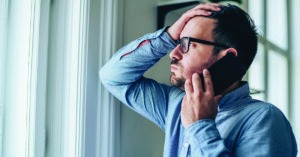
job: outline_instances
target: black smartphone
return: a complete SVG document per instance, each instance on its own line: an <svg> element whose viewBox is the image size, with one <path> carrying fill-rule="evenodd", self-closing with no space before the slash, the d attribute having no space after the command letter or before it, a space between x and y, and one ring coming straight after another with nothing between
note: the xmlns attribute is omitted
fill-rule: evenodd
<svg viewBox="0 0 300 157"><path fill-rule="evenodd" d="M238 80L242 79L246 72L245 68L233 53L227 53L226 55L217 61L208 68L212 80L214 91L215 96L220 94L226 90L231 85ZM204 80L202 72L200 75L203 89L205 90L204 87Z"/></svg>

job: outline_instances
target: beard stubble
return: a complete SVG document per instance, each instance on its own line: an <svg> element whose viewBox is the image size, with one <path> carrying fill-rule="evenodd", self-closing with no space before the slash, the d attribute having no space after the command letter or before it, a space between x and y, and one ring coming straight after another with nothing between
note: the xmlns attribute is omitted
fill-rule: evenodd
<svg viewBox="0 0 300 157"><path fill-rule="evenodd" d="M183 90L184 90L184 89L186 78L182 77L184 76L178 77L177 78L174 72L171 72L170 78L170 82L172 86L177 87ZM216 61L217 61L217 55L212 55L206 63L202 65L200 69L203 69L199 71L205 70L204 69L209 67L210 66ZM181 68L182 68L182 67L178 61L179 60L175 59L171 61L171 65L174 64L172 65L176 65Z"/></svg>

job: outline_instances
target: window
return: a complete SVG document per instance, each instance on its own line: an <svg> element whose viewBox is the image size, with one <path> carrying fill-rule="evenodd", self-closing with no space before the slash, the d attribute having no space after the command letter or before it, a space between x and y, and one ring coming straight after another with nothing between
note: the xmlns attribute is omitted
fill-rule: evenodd
<svg viewBox="0 0 300 157"><path fill-rule="evenodd" d="M270 102L282 110L286 116L290 118L291 102L291 69L290 46L289 42L290 36L289 30L290 18L288 18L290 15L290 6L288 1L284 0L277 0L273 1L267 0L248 0L248 8L250 15L254 20L258 30L259 36L259 43L257 55L249 72L249 80L250 86L257 94L252 95L255 97Z"/></svg>
<svg viewBox="0 0 300 157"><path fill-rule="evenodd" d="M299 135L300 127L299 116L300 104L298 99L300 92L300 85L299 81L300 77L300 52L300 31L299 29L300 25L299 14L300 0L248 0L248 7L250 15L253 17L258 27L258 31L260 35L259 50L252 66L250 69L249 76L250 87L257 89L262 93L253 95L255 97L259 97L272 103L282 110L292 125L298 144L300 140L300 133ZM300 148L299 143L298 145L298 151Z"/></svg>
<svg viewBox="0 0 300 157"><path fill-rule="evenodd" d="M2 155L7 156L29 157L34 156L83 156L84 140L84 124L86 92L86 45L87 16L88 1L81 0L62 2L57 1L29 0L11 1L5 0L0 2L0 47L0 70L1 74L0 85L0 135ZM50 24L50 17L65 20ZM64 41L59 44L55 41L53 35ZM61 26L63 32L58 31L54 31L57 25ZM57 6L59 9L59 18L55 17ZM49 33L50 27L53 32ZM52 93L58 93L58 96ZM49 5L53 5L52 9Z"/></svg>
<svg viewBox="0 0 300 157"><path fill-rule="evenodd" d="M0 155L7 156L27 157L36 156L40 157L47 156L51 157L110 156L118 156L120 127L119 116L119 103L101 86L98 77L98 70L113 54L122 44L122 38L119 31L122 27L122 10L117 8L123 4L116 0L111 1L103 0L68 0L64 1L46 0L21 0L17 1L1 0L0 5L0 106Z"/></svg>

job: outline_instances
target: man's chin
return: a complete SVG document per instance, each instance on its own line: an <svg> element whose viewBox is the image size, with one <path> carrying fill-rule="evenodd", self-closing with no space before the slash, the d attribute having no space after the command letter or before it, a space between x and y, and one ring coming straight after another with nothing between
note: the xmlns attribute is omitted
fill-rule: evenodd
<svg viewBox="0 0 300 157"><path fill-rule="evenodd" d="M176 78L173 73L172 75L171 73L170 80L171 85L179 88L183 90L184 90L185 79L183 78Z"/></svg>

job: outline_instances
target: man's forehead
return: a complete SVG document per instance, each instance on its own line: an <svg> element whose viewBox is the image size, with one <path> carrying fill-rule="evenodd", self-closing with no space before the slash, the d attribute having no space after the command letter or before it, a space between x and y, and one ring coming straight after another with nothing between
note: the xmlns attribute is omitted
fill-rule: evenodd
<svg viewBox="0 0 300 157"><path fill-rule="evenodd" d="M213 30L215 26L216 21L215 19L199 16L195 16L197 17L192 18L185 26L180 36L181 37L191 37L203 39L208 40L212 40L212 36Z"/></svg>

